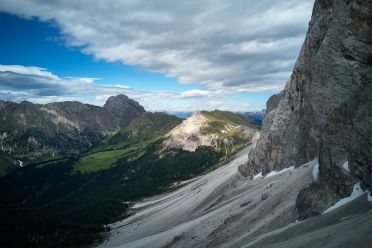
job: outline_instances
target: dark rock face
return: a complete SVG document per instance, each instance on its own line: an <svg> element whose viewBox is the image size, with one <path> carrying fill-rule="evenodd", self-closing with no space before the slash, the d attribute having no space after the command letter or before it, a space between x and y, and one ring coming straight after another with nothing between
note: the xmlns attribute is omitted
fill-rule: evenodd
<svg viewBox="0 0 372 248"><path fill-rule="evenodd" d="M362 182L365 187L372 191L372 0L316 0L306 38L290 78L281 94L270 99L268 103L268 112L264 120L261 139L257 142L257 148L249 153L249 162L239 168L243 175L248 176L261 171L265 173L271 170L302 164L318 156L320 167L320 185L328 191L330 195L337 196L322 198L326 203L322 208L329 205L335 198L348 195L351 191L351 186L357 180ZM304 192L299 197L304 202L311 201L312 192L321 192L315 189ZM349 165L349 171L343 167L346 160ZM314 205L309 202L308 206Z"/></svg>
<svg viewBox="0 0 372 248"><path fill-rule="evenodd" d="M296 206L299 215L298 218L300 220L306 219L308 217L318 215L322 213L326 209L327 209L334 200L339 198L333 190L328 188L326 185L322 185L317 183L312 183L307 187L303 188L300 192L296 200Z"/></svg>
<svg viewBox="0 0 372 248"><path fill-rule="evenodd" d="M0 101L0 134L1 150L8 152L19 158L23 157L28 158L44 156L52 157L58 153L65 155L76 154L88 148L103 136L109 132L113 132L119 130L123 123L128 123L140 115L145 112L144 108L134 101L123 95L120 95L109 98L104 107L95 106L74 101L52 103L43 105L26 102L17 103Z"/></svg>
<svg viewBox="0 0 372 248"><path fill-rule="evenodd" d="M128 98L126 95L122 95L113 96L109 97L105 104L103 108L108 110L109 112L113 113L125 124L127 124L132 120L138 116L138 113L142 113L146 110L137 102L133 100Z"/></svg>
<svg viewBox="0 0 372 248"><path fill-rule="evenodd" d="M266 113L268 113L277 108L279 104L280 99L283 97L283 92L276 94L271 96L268 100L266 104Z"/></svg>

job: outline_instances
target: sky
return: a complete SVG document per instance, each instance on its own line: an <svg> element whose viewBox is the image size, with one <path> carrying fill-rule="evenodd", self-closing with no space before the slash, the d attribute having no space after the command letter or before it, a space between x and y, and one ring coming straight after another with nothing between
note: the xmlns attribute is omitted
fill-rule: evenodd
<svg viewBox="0 0 372 248"><path fill-rule="evenodd" d="M25 100L38 103L73 100L102 106L110 95L125 94L136 100L149 111L192 111L217 109L235 111L258 111L264 108L267 100L271 95L281 91L289 77L303 42L311 15L313 0L263 0L259 1L247 0L224 1L220 0L189 1L155 0L150 1L142 0L63 0L0 0L0 31L2 35L0 42L0 99L19 102Z"/></svg>

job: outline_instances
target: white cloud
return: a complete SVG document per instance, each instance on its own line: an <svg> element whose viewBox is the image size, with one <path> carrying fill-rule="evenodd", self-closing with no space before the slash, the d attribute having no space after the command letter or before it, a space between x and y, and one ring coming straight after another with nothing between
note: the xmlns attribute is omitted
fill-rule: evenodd
<svg viewBox="0 0 372 248"><path fill-rule="evenodd" d="M0 65L0 72L13 72L18 74L27 75L31 75L38 76L42 77L47 78L50 80L54 80L58 79L58 77L54 75L46 69L45 68L35 67L33 66L27 67L19 65Z"/></svg>
<svg viewBox="0 0 372 248"><path fill-rule="evenodd" d="M19 97L36 98L44 97L46 99L51 99L58 96L62 100L62 96L69 97L72 95L88 96L91 94L109 94L128 93L129 87L125 85L112 85L96 84L95 82L99 78L75 77L68 77L62 78L56 75L44 68L34 67L29 67L18 65L0 65L0 90L3 92L18 92Z"/></svg>
<svg viewBox="0 0 372 248"><path fill-rule="evenodd" d="M212 93L209 91L203 90L199 90L195 89L193 90L189 90L185 91L180 94L180 97L188 98L189 97L204 97L209 95Z"/></svg>
<svg viewBox="0 0 372 248"><path fill-rule="evenodd" d="M282 87L289 76L305 34L310 16L313 0L289 0L285 1L269 0L256 1L252 0L222 1L224 0L188 1L154 0L155 1L121 0L94 1L88 0L44 1L30 0L1 0L0 10L28 18L37 17L43 21L52 21L59 27L69 46L82 46L82 51L93 55L98 59L109 61L118 61L144 69L163 73L177 78L181 83L196 83L202 85L206 91L220 90L254 92L278 90Z"/></svg>
<svg viewBox="0 0 372 248"><path fill-rule="evenodd" d="M25 100L41 104L59 101L79 101L96 105L103 105L109 96L120 94L125 94L136 100L149 111L165 110L170 111L186 111L209 110L219 109L235 111L247 111L253 109L263 109L262 105L249 105L246 101L242 104L229 102L228 98L233 91L217 90L212 91L197 89L187 90L179 93L173 92L160 92L140 91L129 87L125 85L115 84L99 84L95 83L95 78L66 77L64 78L54 74L46 69L37 67L27 67L19 65L0 65L0 99L19 102Z"/></svg>
<svg viewBox="0 0 372 248"><path fill-rule="evenodd" d="M76 79L80 80L80 81L85 83L90 84L98 80L101 80L101 78L96 78L80 77L65 77L65 79Z"/></svg>

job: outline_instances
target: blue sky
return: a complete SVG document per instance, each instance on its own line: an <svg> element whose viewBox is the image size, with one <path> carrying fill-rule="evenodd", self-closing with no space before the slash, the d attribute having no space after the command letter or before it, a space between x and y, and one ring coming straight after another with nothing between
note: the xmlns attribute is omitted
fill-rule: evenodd
<svg viewBox="0 0 372 248"><path fill-rule="evenodd" d="M216 1L201 3L191 1L180 6L161 0L149 4L144 1L129 1L111 0L104 4L92 4L92 1L46 1L42 3L38 1L5 0L0 3L0 30L3 35L0 41L0 99L16 101L28 100L33 102L44 103L53 101L76 100L101 106L108 96L123 93L138 101L148 110L187 111L221 109L236 111L250 111L261 110L269 96L280 91L288 78L304 38L311 12L312 1L286 1L286 4L278 4L274 1L251 2L243 1L232 4Z"/></svg>
<svg viewBox="0 0 372 248"><path fill-rule="evenodd" d="M43 23L36 20L35 18L30 20L20 18L14 15L4 13L0 13L0 32L7 35L0 40L0 44L1 64L15 65L18 64L26 66L36 66L46 68L57 75L64 77L67 76L84 77L103 78L102 83L113 82L126 84L140 90L170 90L178 92L199 87L195 85L178 84L176 78L166 77L160 73L153 73L137 69L119 62L114 62L108 63L102 60L96 60L93 56L81 53L80 47L68 47L64 46L63 38L57 28L51 22Z"/></svg>

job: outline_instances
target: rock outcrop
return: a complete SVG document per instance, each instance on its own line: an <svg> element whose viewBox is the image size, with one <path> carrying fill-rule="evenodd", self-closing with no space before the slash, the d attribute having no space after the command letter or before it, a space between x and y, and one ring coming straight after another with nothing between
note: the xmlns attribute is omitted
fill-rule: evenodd
<svg viewBox="0 0 372 248"><path fill-rule="evenodd" d="M196 112L190 117L183 121L182 123L172 130L166 135L166 139L162 144L167 148L172 148L181 149L189 151L195 151L197 147L202 146L211 146L213 147L217 146L217 133L205 134L201 134L203 128L205 128L208 126L208 122L206 118L201 115L200 113Z"/></svg>
<svg viewBox="0 0 372 248"><path fill-rule="evenodd" d="M120 129L122 125L129 122L146 111L135 101L123 95L111 96L103 107L96 106L73 101L51 103L43 105L24 101L19 103L0 101L0 132L1 150L9 153L19 158L31 159L41 157L53 157L57 155L65 155L76 154L88 148L109 132L114 132Z"/></svg>
<svg viewBox="0 0 372 248"><path fill-rule="evenodd" d="M125 95L119 94L121 95L114 96L110 96L107 100L103 107L103 109L107 110L111 113L115 113L116 119L117 119L123 124L127 124L132 120L138 117L139 113L141 113L145 112L145 109L137 102L129 98Z"/></svg>
<svg viewBox="0 0 372 248"><path fill-rule="evenodd" d="M258 129L253 129L249 127L250 123L241 117L230 112L218 111L208 112L202 111L204 112L197 112L185 120L166 135L163 144L165 149L171 148L180 149L193 152L200 146L208 146L217 149L224 149L227 153L238 150L243 144L245 145L249 144L258 139L259 135Z"/></svg>
<svg viewBox="0 0 372 248"><path fill-rule="evenodd" d="M295 165L299 165L318 157L320 166L320 176L319 185L311 189L304 189L300 196L307 205L302 207L318 208L317 213L322 211L338 198L350 194L351 188L355 181L361 181L365 187L372 191L372 0L316 0L307 34L299 56L294 67L293 72L282 93L273 97L268 101L267 114L264 120L261 137L257 144L257 148L249 153L249 161L244 165L240 166L239 171L245 176L250 176L261 171L265 174L269 171ZM323 199L314 196L319 192L317 188L328 191ZM348 160L348 167L343 166Z"/></svg>

